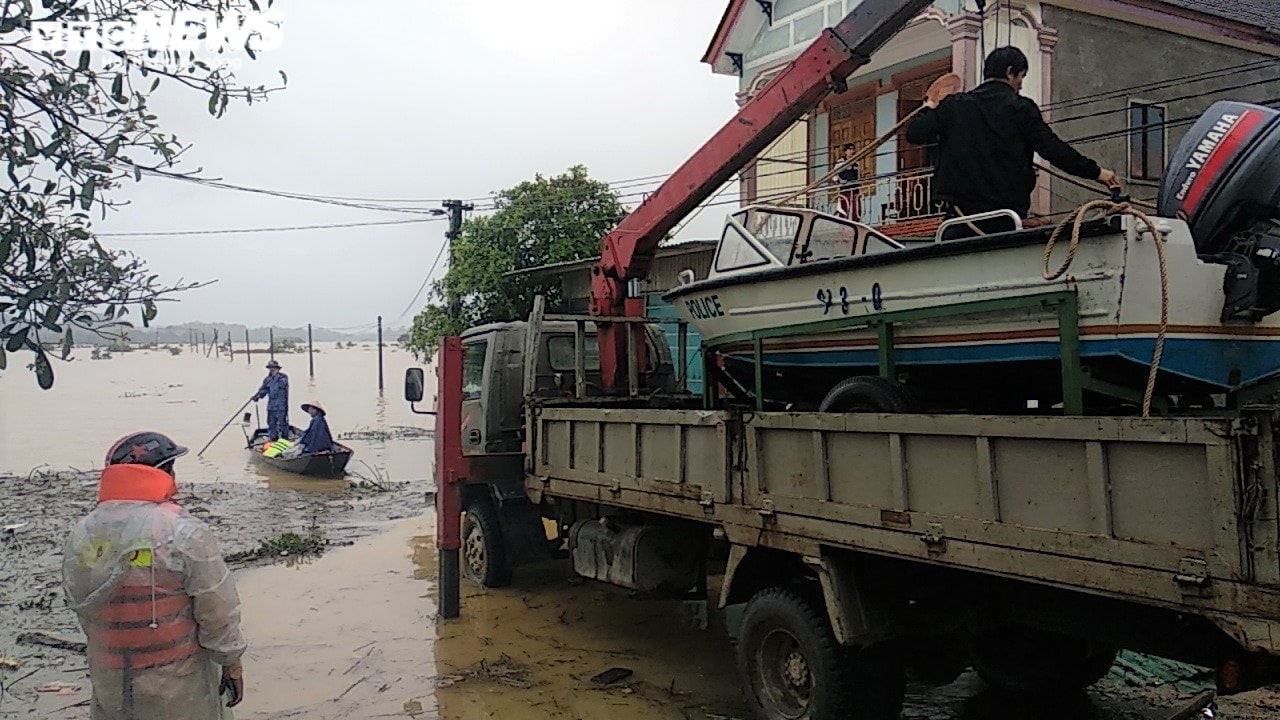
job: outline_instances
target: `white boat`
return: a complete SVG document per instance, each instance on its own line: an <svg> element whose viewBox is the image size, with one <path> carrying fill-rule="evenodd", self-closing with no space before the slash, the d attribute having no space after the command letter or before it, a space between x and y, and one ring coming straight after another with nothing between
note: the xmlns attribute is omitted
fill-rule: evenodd
<svg viewBox="0 0 1280 720"><path fill-rule="evenodd" d="M783 402L818 403L834 384L852 375L875 374L882 365L877 322L893 319L894 373L939 405L1020 407L1057 402L1065 391L1061 368L1061 319L1054 303L1039 303L1051 293L1073 298L1078 317L1079 356L1094 385L1126 398L1143 390L1160 330L1162 289L1156 244L1146 224L1129 215L1086 224L1069 270L1059 278L1046 281L1044 252L1051 229L1022 229L1010 212L1010 231L957 240L895 241L872 228L814 210L751 205L728 218L708 277L689 278L666 295L702 337L703 345L724 357L726 369L746 386L762 382L763 395ZM1169 217L1155 220L1164 238L1167 265L1168 319L1156 390L1159 395L1203 398L1267 384L1280 376L1280 319L1274 277L1280 228L1264 211L1262 218L1252 217L1228 238L1213 237L1214 253L1206 253L1186 221ZM1192 225L1202 224L1214 205L1230 204L1231 183L1225 170L1213 178L1215 197L1187 216L1187 188L1196 175L1167 173L1174 189L1162 192L1161 207L1180 204ZM1240 115L1239 104L1220 103L1191 131L1171 166L1196 148L1197 127L1213 128L1211 114ZM1232 150L1241 157L1250 149L1264 151L1256 127ZM993 304L980 314L941 317L966 303ZM1047 264L1051 271L1061 264L1067 253L1066 233ZM1280 113L1267 112L1272 144L1280 143ZM1266 178L1272 187L1264 192L1280 198L1280 178ZM755 376L756 343L763 361L760 377ZM1236 173L1252 174L1234 157ZM955 227L953 220L938 231L942 237ZM1280 202L1272 202L1274 218L1280 218Z"/></svg>

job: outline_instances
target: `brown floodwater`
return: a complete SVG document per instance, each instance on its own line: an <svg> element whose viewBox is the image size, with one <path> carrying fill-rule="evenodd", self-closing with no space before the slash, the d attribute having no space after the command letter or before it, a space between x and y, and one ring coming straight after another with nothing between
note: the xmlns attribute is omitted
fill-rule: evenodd
<svg viewBox="0 0 1280 720"><path fill-rule="evenodd" d="M250 462L245 447L241 412L201 458L195 455L258 388L265 374L266 355L257 351L247 364L244 355L212 357L188 349L173 357L166 349L115 354L110 359L91 360L89 348L76 348L72 362L55 363L56 383L50 391L39 390L20 353L10 353L9 368L0 373L0 474L26 475L35 467L99 469L106 451L121 434L146 428L164 432L192 451L179 465L180 481L297 483L291 476L275 473ZM406 438L368 439L369 431L394 434L397 428L433 429L433 418L415 415L401 397L404 369L416 364L410 353L388 346L384 355L385 394L378 392L378 356L375 343L339 350L332 343L316 347L314 380L308 377L307 353L276 355L290 379L290 422L304 428L309 418L298 406L312 399L324 404L333 436L363 431L367 438L344 441L356 451L349 470L372 476L368 465L397 480L427 479L432 455L429 442ZM265 422L266 401L262 401L260 418ZM325 489L309 483L309 489Z"/></svg>

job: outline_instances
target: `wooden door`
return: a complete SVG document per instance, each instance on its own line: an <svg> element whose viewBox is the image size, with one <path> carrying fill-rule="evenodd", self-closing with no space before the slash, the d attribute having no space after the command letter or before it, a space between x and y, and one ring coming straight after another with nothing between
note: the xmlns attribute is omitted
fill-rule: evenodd
<svg viewBox="0 0 1280 720"><path fill-rule="evenodd" d="M844 158L842 149L845 144L852 144L860 151L876 139L874 96L866 95L832 106L830 110L829 144L829 162L833 166ZM875 174L876 160L873 152L859 162L859 177L863 179L872 178Z"/></svg>

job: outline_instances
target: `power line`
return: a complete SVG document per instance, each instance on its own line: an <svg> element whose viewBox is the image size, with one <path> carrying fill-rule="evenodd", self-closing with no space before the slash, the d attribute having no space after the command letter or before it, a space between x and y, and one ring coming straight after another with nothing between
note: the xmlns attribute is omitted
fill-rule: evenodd
<svg viewBox="0 0 1280 720"><path fill-rule="evenodd" d="M317 231L325 229L381 227L379 225L407 225L419 223L439 223L441 218L423 218L414 220L381 220L381 222L351 223L336 223L321 225L289 225L289 227L259 228L238 228L210 229L210 231L172 231L150 232L107 232L93 233L97 237L168 237L191 236L211 234L244 234L270 232Z"/></svg>

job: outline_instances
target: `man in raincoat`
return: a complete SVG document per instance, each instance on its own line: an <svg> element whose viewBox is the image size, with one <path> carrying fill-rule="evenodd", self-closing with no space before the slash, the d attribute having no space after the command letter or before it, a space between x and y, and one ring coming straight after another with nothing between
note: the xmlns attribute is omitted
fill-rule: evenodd
<svg viewBox="0 0 1280 720"><path fill-rule="evenodd" d="M92 720L218 720L224 716L220 693L228 692L228 707L238 704L243 695L242 656L247 646L240 630L240 600L211 529L176 504L174 461L189 451L158 432L138 432L122 438L109 450L101 477L96 509L75 525L64 546L63 577L66 597L87 637L92 696L90 716Z"/></svg>
<svg viewBox="0 0 1280 720"><path fill-rule="evenodd" d="M289 437L288 406L288 378L286 374L282 373L280 364L273 359L267 364L268 374L257 392L250 399L256 402L264 397L268 397L268 440L273 441Z"/></svg>

